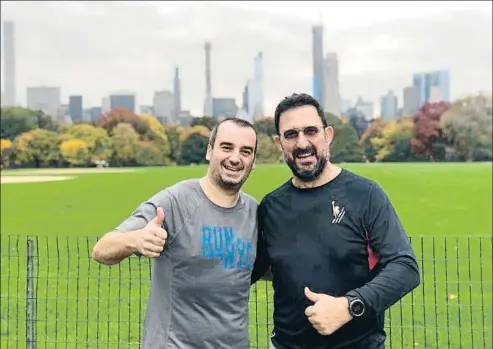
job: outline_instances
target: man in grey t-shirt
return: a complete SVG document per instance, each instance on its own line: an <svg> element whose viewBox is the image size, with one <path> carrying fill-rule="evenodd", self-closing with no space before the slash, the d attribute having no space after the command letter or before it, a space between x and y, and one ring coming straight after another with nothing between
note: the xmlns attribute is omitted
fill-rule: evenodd
<svg viewBox="0 0 493 349"><path fill-rule="evenodd" d="M249 349L248 316L248 304L252 269L256 256L257 237L256 200L239 190L253 169L257 144L257 137L252 125L244 120L234 118L223 121L212 131L206 157L209 162L207 175L200 179L185 180L159 192L143 203L123 222L112 232L108 233L98 241L93 250L93 259L104 264L115 264L133 254L155 258L150 290L143 331L143 349Z"/></svg>

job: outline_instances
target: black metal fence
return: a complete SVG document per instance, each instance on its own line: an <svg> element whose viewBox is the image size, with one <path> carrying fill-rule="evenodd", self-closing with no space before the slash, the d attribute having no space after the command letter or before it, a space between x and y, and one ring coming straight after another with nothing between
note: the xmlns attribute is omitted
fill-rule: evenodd
<svg viewBox="0 0 493 349"><path fill-rule="evenodd" d="M62 349L82 348L131 349L140 347L142 325L151 274L151 263L149 259L130 258L118 265L107 267L92 261L91 252L96 241L94 237L24 236L1 235L1 312L0 347L12 349ZM411 239L419 261L422 282L419 287L391 308L386 315L387 349L427 348L441 349L452 348L492 349L492 237L415 237ZM272 290L269 283L260 282L251 289L250 320L251 348L268 348L272 325Z"/></svg>

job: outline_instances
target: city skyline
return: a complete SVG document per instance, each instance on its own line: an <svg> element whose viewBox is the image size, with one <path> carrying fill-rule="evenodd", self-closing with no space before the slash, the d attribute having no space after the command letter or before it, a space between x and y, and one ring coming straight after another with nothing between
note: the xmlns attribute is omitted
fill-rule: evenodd
<svg viewBox="0 0 493 349"><path fill-rule="evenodd" d="M27 49L25 31L33 26L25 22L30 13L20 11L21 6L16 5L17 10L2 3L2 20L15 20L17 39L16 46L17 88L18 102L25 104L26 87L43 85L60 87L63 103L68 102L68 95L84 95L84 107L101 104L101 99L108 96L115 90L129 90L135 93L137 105L148 105L152 103L153 92L157 90L170 89L175 65L180 68L182 99L182 109L189 110L200 116L203 112L205 93L205 85L203 42L196 44L197 36L182 44L196 56L193 60L165 59L159 64L158 53L153 53L153 48L140 52L142 59L136 58L131 65L116 61L121 75L116 74L112 64L99 63L93 59L83 60L84 54L93 55L97 52L83 52L82 47L76 49L79 54L74 63L80 63L75 70L67 69L67 60L58 63L56 58L47 63L50 67L57 61L59 68L38 69L45 65L41 55L36 69L26 57L27 52L46 52L39 44ZM220 34L210 41L213 48L212 69L212 89L214 97L234 97L240 108L245 81L251 76L251 58L259 51L264 52L264 107L267 115L272 114L276 103L286 95L295 92L312 92L311 22L303 21L300 31L295 34L298 45L290 58L283 47L276 50L276 45L266 45L267 40L242 40L241 44L230 42ZM468 55L463 52L451 60L445 49L442 64L421 60L412 67L403 67L399 61L385 69L375 65L376 58L364 56L367 70L362 70L361 64L355 64L351 73L348 68L356 61L347 51L347 46L338 51L337 44L341 42L341 35L326 26L324 36L324 51L335 51L339 57L341 98L355 100L359 96L374 103L378 110L379 98L389 90L393 90L402 105L404 87L412 85L412 74L424 71L451 69L451 98L466 93L471 93L491 88L491 39L487 45L479 40L484 49L473 51ZM463 15L448 15L452 19L462 18L462 22L455 21L456 26L474 31L467 13ZM53 24L46 24L42 19L47 17L45 8L34 25L44 27L40 34L45 35L53 30ZM86 66L96 66L91 71L98 73L106 67L108 78L89 80ZM84 46L91 37L84 37L83 32L72 28L71 34ZM360 36L360 41L353 40L356 47L365 37L360 28L348 32L352 38ZM282 30L289 34L293 34L285 19L278 16L270 20L285 24ZM176 13L171 27L187 31L183 24L179 25L180 15ZM223 10L227 12L233 10L217 5L208 12L205 17ZM44 45L64 57L64 47ZM391 40L386 41L394 56L399 55L399 49L392 48ZM87 15L75 12L67 15L86 19ZM249 16L255 24L264 14ZM265 32L268 37L277 33L268 27ZM145 63L145 73L137 74L140 78L135 81L136 71L142 70ZM238 31L238 39L252 36ZM170 51L170 56L178 56L179 48ZM203 35L214 36L209 27ZM125 12L119 5L105 4ZM192 11L190 16L200 18L204 17ZM477 32L487 38L492 32ZM445 25L436 32L431 33L438 37ZM423 38L423 46L433 41ZM232 64L241 57L243 64ZM377 25L373 30L378 32L383 26ZM246 11L234 9L235 13L242 13ZM86 77L78 79L84 70ZM107 61L112 62L113 56L109 56ZM366 53L359 44L360 52ZM133 36L134 40L139 37L138 33ZM489 67L484 63L489 58ZM2 88L4 85L4 78L2 73ZM227 28L231 23L225 20ZM299 60L301 52L304 60ZM39 42L47 43L38 37ZM285 45L282 40L278 46ZM148 65L149 60L156 63ZM42 4L47 7L56 5ZM108 21L115 17L109 16ZM106 35L103 29L102 37ZM178 45L175 40L172 45ZM54 54L48 54L52 59Z"/></svg>

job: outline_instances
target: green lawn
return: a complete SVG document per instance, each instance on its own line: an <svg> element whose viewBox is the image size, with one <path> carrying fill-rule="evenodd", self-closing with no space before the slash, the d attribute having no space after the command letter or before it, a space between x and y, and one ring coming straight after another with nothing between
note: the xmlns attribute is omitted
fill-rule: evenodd
<svg viewBox="0 0 493 349"><path fill-rule="evenodd" d="M204 175L205 166L141 169L133 173L78 174L70 181L1 185L1 311L0 348L29 348L26 343L26 319L27 239L33 239L34 288L36 295L35 312L37 349L60 348L138 348L150 277L150 261L131 258L114 267L101 266L90 259L90 254L97 237L112 229L140 203L159 190L180 180ZM388 348L454 348L492 348L492 200L492 164L361 164L344 167L374 179L382 185L391 198L411 238L421 267L422 283L414 292L392 307L387 316ZM250 316L252 348L267 348L271 330L272 294L270 284L262 282L252 289ZM243 189L260 200L262 196L289 178L290 172L285 166L266 166L257 166ZM1 175L19 175L20 171L11 171Z"/></svg>

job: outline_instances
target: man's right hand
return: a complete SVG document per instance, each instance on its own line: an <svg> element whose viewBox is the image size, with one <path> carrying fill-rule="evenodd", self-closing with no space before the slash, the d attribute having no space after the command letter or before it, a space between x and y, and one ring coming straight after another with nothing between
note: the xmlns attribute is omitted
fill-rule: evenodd
<svg viewBox="0 0 493 349"><path fill-rule="evenodd" d="M163 229L163 223L165 218L163 209L159 206L156 211L156 217L147 224L143 229L138 232L135 237L135 247L142 255L146 257L153 258L158 257L163 250L166 242L167 237L167 233L165 229Z"/></svg>

